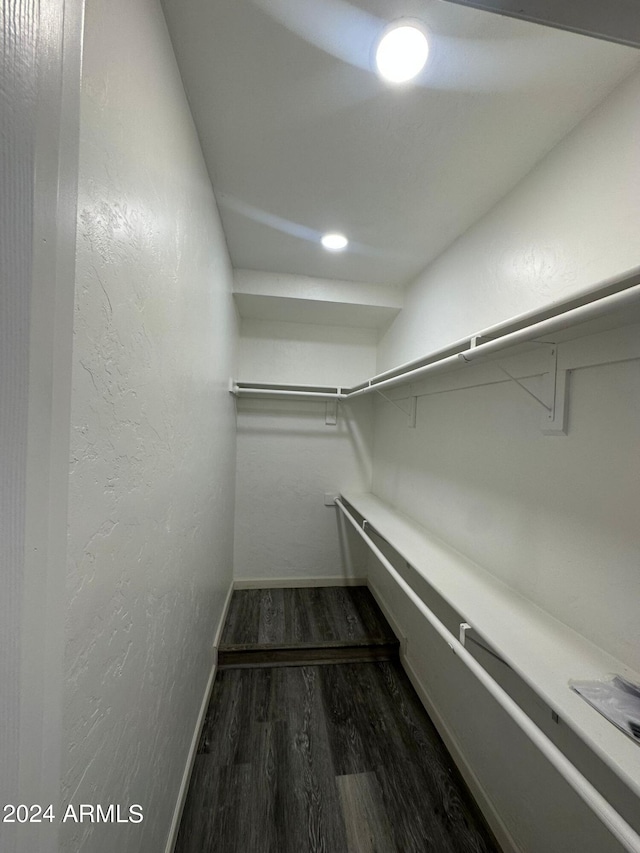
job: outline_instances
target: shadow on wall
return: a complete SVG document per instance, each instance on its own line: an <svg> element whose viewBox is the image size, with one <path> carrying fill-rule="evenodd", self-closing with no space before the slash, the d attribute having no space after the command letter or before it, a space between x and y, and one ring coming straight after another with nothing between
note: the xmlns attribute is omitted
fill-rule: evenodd
<svg viewBox="0 0 640 853"><path fill-rule="evenodd" d="M371 449L372 399L363 399L347 404L338 404L338 423L334 425L325 425L325 404L317 401L283 400L276 402L272 400L238 400L238 412L237 435L245 437L266 435L280 444L282 440L322 439L332 443L338 440L348 443L365 491L371 488ZM254 414L256 419L247 421ZM285 427L284 421L290 421Z"/></svg>

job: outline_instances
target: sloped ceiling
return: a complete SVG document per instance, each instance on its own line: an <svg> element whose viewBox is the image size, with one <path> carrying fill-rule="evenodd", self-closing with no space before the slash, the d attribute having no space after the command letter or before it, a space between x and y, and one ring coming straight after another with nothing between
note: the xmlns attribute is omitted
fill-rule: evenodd
<svg viewBox="0 0 640 853"><path fill-rule="evenodd" d="M635 49L435 0L164 0L165 14L220 209L232 261L236 268L390 285L404 285L501 198L639 63ZM430 35L430 58L416 85L399 88L383 83L372 70L372 56L377 38L390 21L404 17L419 19ZM342 230L352 241L346 253L328 254L318 244L322 232Z"/></svg>

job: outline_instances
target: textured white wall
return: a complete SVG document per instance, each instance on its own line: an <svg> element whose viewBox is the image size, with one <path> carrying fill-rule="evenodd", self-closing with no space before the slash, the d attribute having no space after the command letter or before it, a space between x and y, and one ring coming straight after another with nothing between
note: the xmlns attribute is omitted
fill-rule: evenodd
<svg viewBox="0 0 640 853"><path fill-rule="evenodd" d="M350 549L343 548L335 508L324 507L324 493L343 489L369 490L371 479L372 403L366 398L347 407L341 404L337 426L325 425L325 403L311 401L244 400L238 400L238 419L234 574L237 579L300 579L366 575L362 545L349 534ZM238 378L247 381L335 385L359 382L375 372L376 330L244 319L241 328Z"/></svg>
<svg viewBox="0 0 640 853"><path fill-rule="evenodd" d="M66 667L64 796L67 802L141 804L146 818L141 825L64 824L64 851L156 853L164 847L196 720L213 661L212 643L230 581L232 565L235 445L233 404L228 393L235 333L231 272L215 202L159 5L155 0L88 0L86 13L81 137L76 306L74 334Z"/></svg>
<svg viewBox="0 0 640 853"><path fill-rule="evenodd" d="M339 525L336 507L324 507L324 494L343 490L369 491L371 478L372 407L370 400L365 398L346 407L341 405L337 425L325 425L325 404L314 401L239 400L238 405L236 512L234 574L237 579L296 579L350 577L366 577L366 556L360 538L348 531L348 549Z"/></svg>
<svg viewBox="0 0 640 853"><path fill-rule="evenodd" d="M306 384L350 385L363 381L375 373L377 334L376 329L243 319L241 322L237 378L242 381Z"/></svg>
<svg viewBox="0 0 640 853"><path fill-rule="evenodd" d="M637 606L640 594L638 507L640 503L640 375L637 360L575 370L570 379L570 428L568 437L546 437L541 431L539 408L509 382L418 398L417 429L406 430L402 414L388 404L376 404L374 491L499 577L550 613L640 672L640 623Z"/></svg>
<svg viewBox="0 0 640 853"><path fill-rule="evenodd" d="M637 604L640 593L637 559L640 548L637 512L640 501L640 383L637 361L580 369L571 375L569 437L543 437L538 408L509 383L420 397L416 430L406 430L403 417L387 403L376 402L373 491L525 594L536 603L635 668L640 668ZM638 130L640 76L636 75L618 89L538 166L508 197L432 264L407 292L405 308L381 344L379 368L412 358L499 320L568 295L639 264ZM385 593L409 638L409 655L438 710L517 842L530 853L572 849L618 850L617 845L580 816L571 793L501 718L486 700L479 700L463 675L450 676L451 658L439 651L405 599L389 588ZM467 712L484 707L488 721ZM509 775L494 772L509 760ZM384 577L374 568L377 584L384 585Z"/></svg>
<svg viewBox="0 0 640 853"><path fill-rule="evenodd" d="M626 80L562 141L505 198L429 266L406 291L404 308L380 343L377 369L381 370L416 357L517 314L569 296L639 264L638 229L640 217L640 72Z"/></svg>

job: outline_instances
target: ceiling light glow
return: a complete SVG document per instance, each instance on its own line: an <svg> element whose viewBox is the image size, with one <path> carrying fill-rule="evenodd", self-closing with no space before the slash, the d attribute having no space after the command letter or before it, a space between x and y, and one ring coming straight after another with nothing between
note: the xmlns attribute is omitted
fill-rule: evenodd
<svg viewBox="0 0 640 853"><path fill-rule="evenodd" d="M408 81L417 76L424 66L428 58L429 48L427 40L423 32L415 26L399 25L391 28L384 34L379 43L376 53L376 64L380 75L386 80L393 83L400 83Z"/></svg>
<svg viewBox="0 0 640 853"><path fill-rule="evenodd" d="M348 244L348 240L344 235L337 233L328 233L321 238L321 242L324 248L330 251L334 251L335 252L344 250Z"/></svg>

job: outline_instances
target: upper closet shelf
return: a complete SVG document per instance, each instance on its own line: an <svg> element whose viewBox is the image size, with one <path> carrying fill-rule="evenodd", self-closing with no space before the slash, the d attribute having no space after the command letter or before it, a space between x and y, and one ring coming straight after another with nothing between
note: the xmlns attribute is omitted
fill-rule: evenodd
<svg viewBox="0 0 640 853"><path fill-rule="evenodd" d="M640 267L622 276L609 280L569 300L552 304L543 309L526 313L490 327L433 352L378 374L353 387L301 385L285 385L244 382L232 382L230 390L237 396L269 396L346 401L377 392L382 395L399 386L410 386L433 375L459 370L471 364L498 360L532 350L545 348L547 359L539 373L547 377L546 388L540 393L536 393L501 368L506 377L516 383L545 410L543 414L543 431L552 434L565 434L567 384L566 375L572 365L562 363L558 355L558 345L584 337L640 323ZM590 362L597 363L640 356L635 347L623 357ZM410 426L415 425L415 403L408 412Z"/></svg>
<svg viewBox="0 0 640 853"><path fill-rule="evenodd" d="M640 797L640 748L569 688L569 680L601 680L612 674L620 674L633 683L640 683L639 674L561 622L406 516L370 493L344 493L344 499L394 550L408 564L491 646L545 702L623 781L636 795Z"/></svg>
<svg viewBox="0 0 640 853"><path fill-rule="evenodd" d="M356 327L375 330L386 329L400 311L403 303L403 291L399 288L344 281L319 279L311 277L242 270L235 270L234 275L234 297L241 319L302 324Z"/></svg>

